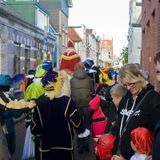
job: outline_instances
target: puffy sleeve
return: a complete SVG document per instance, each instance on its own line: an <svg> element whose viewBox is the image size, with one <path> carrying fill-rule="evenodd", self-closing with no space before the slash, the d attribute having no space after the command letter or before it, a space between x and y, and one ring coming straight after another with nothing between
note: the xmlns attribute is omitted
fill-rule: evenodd
<svg viewBox="0 0 160 160"><path fill-rule="evenodd" d="M32 119L31 124L31 133L36 136L42 135L41 134L41 132L43 127L43 123L40 111L38 107L39 106L35 107Z"/></svg>
<svg viewBox="0 0 160 160"><path fill-rule="evenodd" d="M69 122L74 129L76 129L77 133L80 134L78 133L83 133L85 131L85 127L83 123L82 122L77 109L76 106L75 102L70 98L67 105L66 112L65 112L67 119L68 117Z"/></svg>

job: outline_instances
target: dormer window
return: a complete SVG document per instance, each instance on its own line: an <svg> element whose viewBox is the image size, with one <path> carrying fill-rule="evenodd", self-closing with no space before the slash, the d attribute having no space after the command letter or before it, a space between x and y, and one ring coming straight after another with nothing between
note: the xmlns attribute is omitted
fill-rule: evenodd
<svg viewBox="0 0 160 160"><path fill-rule="evenodd" d="M46 31L47 32L48 32L49 22L49 16L39 8L37 7L36 6L35 15L36 23L35 23L37 27L38 27Z"/></svg>

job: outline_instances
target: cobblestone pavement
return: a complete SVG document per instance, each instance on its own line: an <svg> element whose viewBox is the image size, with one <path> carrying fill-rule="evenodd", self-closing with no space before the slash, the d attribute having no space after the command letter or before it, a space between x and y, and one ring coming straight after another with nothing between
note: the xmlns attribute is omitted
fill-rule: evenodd
<svg viewBox="0 0 160 160"><path fill-rule="evenodd" d="M77 153L77 149L76 151L77 146L76 139L76 135L74 139L74 143L75 153L74 151L75 156L75 160L96 160L96 159L93 148L93 141L91 136L90 143L90 151L89 152L85 152L82 154Z"/></svg>

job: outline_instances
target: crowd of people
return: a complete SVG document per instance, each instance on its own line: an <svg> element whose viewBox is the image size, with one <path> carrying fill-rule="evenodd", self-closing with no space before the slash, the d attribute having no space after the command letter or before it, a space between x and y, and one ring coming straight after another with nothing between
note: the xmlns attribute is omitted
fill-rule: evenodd
<svg viewBox="0 0 160 160"><path fill-rule="evenodd" d="M95 158L99 160L160 160L160 154L159 150L160 146L160 107L159 94L150 83L148 77L138 64L127 64L121 67L118 71L106 68L101 69L94 65L94 61L88 57L85 61L81 61L80 57L75 51L73 43L69 40L67 52L62 53L60 67L58 71L54 69L50 61L44 61L34 70L30 70L26 78L27 80L23 88L24 94L23 99L17 100L10 91L13 79L8 75L0 75L0 149L0 159L10 160L15 150L15 133L13 117L17 118L22 115L25 115L26 127L26 134L25 141L33 143L24 143L23 155L18 159L25 160L31 158L38 160L75 160L75 156L74 152L76 149L78 154L85 154L91 150L94 150ZM157 81L160 82L160 52L155 55L155 69ZM75 136L77 144L75 147ZM32 148L32 152L27 147ZM26 146L28 144L33 146Z"/></svg>

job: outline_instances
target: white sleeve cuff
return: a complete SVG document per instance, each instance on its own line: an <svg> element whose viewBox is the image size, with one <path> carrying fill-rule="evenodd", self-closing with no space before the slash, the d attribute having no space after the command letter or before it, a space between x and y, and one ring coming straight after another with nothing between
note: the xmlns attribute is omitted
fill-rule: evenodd
<svg viewBox="0 0 160 160"><path fill-rule="evenodd" d="M90 130L89 130L86 128L84 132L79 134L78 133L78 138L84 138L89 136L90 134Z"/></svg>

